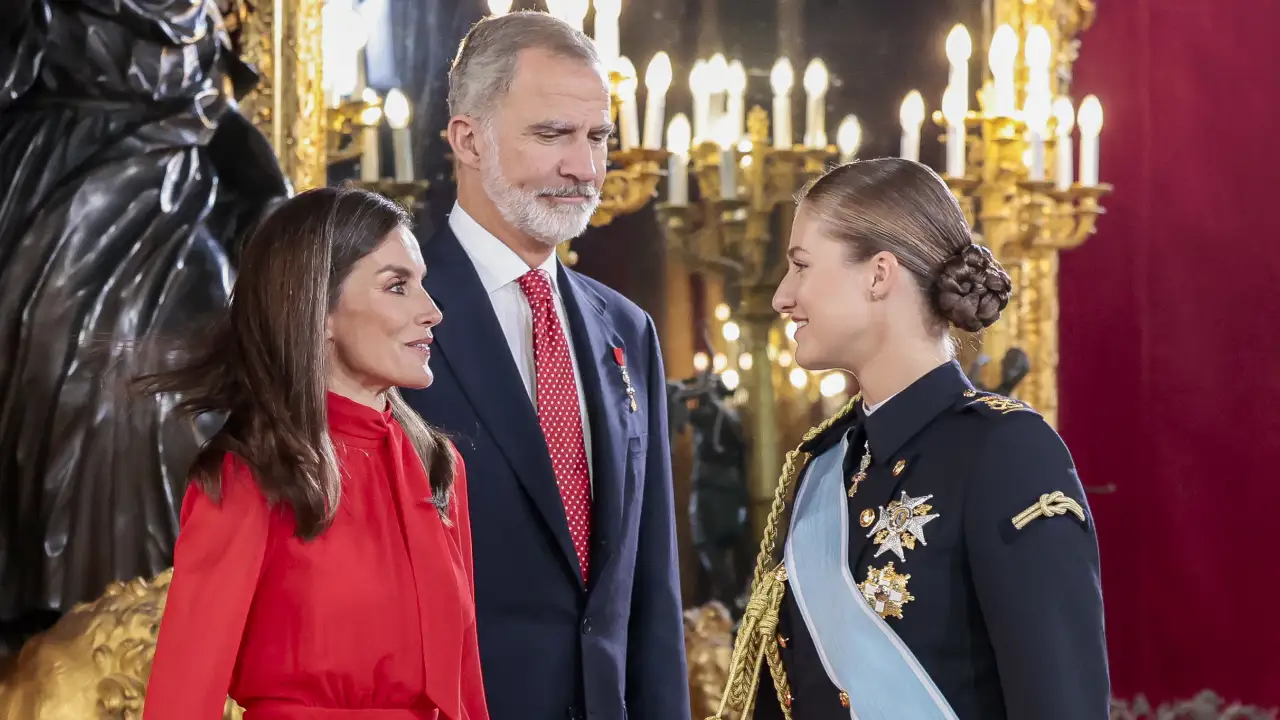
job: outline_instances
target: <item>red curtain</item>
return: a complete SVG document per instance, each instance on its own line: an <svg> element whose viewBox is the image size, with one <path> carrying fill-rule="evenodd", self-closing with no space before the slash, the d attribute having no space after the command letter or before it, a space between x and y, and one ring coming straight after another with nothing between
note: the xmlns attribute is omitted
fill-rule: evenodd
<svg viewBox="0 0 1280 720"><path fill-rule="evenodd" d="M1116 492L1091 496L1100 538L1113 686L1118 698L1143 693L1155 702L1190 697L1203 688L1246 703L1280 706L1280 190L1280 3L1275 0L1111 0L1099 3L1097 23L1083 35L1073 95L1098 94L1106 114L1101 147L1101 179L1115 185L1097 235L1061 261L1061 428L1088 486L1115 484Z"/></svg>

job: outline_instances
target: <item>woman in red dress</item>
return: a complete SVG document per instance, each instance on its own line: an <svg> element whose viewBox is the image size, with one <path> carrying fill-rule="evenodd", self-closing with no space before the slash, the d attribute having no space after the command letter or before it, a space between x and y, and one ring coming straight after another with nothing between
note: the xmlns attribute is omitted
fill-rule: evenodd
<svg viewBox="0 0 1280 720"><path fill-rule="evenodd" d="M411 411L393 388L429 386L431 329L442 315L422 286L425 268L404 212L392 202L364 191L327 188L303 193L275 210L245 246L229 314L184 355L181 366L140 380L149 393L175 393L192 416L226 418L195 463L182 507L173 572L145 702L145 720L212 720L220 718L228 695L246 710L246 720L487 720L475 627L471 542L464 467L453 445Z"/></svg>

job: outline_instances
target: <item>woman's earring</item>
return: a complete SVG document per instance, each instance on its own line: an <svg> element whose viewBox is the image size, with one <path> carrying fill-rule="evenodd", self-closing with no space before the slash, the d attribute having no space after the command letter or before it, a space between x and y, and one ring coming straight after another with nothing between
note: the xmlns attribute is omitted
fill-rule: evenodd
<svg viewBox="0 0 1280 720"><path fill-rule="evenodd" d="M873 302L879 301L882 297L874 291L871 291L870 296L870 300Z"/></svg>

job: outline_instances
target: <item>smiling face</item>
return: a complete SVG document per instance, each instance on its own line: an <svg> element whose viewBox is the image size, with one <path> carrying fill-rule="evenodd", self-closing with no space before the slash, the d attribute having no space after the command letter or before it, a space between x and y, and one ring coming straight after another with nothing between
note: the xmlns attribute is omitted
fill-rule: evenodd
<svg viewBox="0 0 1280 720"><path fill-rule="evenodd" d="M885 313L870 297L876 278L876 260L859 263L850 260L847 245L829 236L822 221L806 208L802 202L795 218L788 251L789 267L773 298L773 309L795 321L796 362L807 370L851 369L851 358L862 356L860 350L879 345L885 329Z"/></svg>
<svg viewBox="0 0 1280 720"><path fill-rule="evenodd" d="M356 261L340 287L338 296L326 320L326 335L329 345L328 389L354 399L380 395L391 387L422 388L431 384L433 377L429 366L431 329L442 320L442 314L423 286L426 269L416 240L410 230L399 228L390 233L375 250Z"/></svg>

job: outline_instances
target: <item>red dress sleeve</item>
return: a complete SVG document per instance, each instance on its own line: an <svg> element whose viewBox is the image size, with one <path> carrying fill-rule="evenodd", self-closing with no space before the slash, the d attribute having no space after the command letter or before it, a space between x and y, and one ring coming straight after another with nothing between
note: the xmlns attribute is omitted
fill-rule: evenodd
<svg viewBox="0 0 1280 720"><path fill-rule="evenodd" d="M464 633L464 646L461 679L461 701L465 720L489 720L480 663L476 622L472 622ZM454 485L454 500L450 509L451 518L459 538L469 591L468 599L474 605L474 579L473 556L465 465L460 454L454 449L456 473Z"/></svg>
<svg viewBox="0 0 1280 720"><path fill-rule="evenodd" d="M167 596L145 699L143 720L219 720L223 713L250 605L260 576L269 530L269 507L244 463L228 454L221 471L222 503L216 504L194 483L189 486L182 504L179 535L175 546L173 578Z"/></svg>

